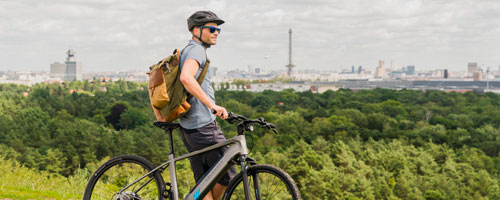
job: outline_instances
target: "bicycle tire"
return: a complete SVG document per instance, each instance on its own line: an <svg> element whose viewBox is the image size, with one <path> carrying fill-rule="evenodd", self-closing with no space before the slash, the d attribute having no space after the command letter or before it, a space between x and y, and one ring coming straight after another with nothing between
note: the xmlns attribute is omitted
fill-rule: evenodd
<svg viewBox="0 0 500 200"><path fill-rule="evenodd" d="M248 180L250 188L251 199L255 199L257 192L261 195L261 200L276 199L285 199L300 200L302 199L299 192L298 188L293 180L286 172L279 168L271 165L260 164L248 168L247 172ZM227 189L222 199L227 200L234 200L245 199L245 196L242 182L243 178L241 172L232 179L228 185ZM256 189L254 179L253 177L257 177L260 187ZM269 187L274 187L270 194L269 192ZM276 186L278 189L277 193L273 193ZM274 184L274 180L278 180L278 183ZM272 178L272 184L271 182L270 178Z"/></svg>
<svg viewBox="0 0 500 200"><path fill-rule="evenodd" d="M152 162L140 156L122 155L111 159L99 167L92 175L87 185L83 198L84 200L97 199L117 199L116 197L118 191L133 181L141 177L151 170L155 168ZM160 172L155 172L149 177L144 178L141 182L135 184L126 191L125 195L133 195L130 192L139 187L144 183L153 177L154 180L150 181L137 195L142 199L156 199L163 200L164 181ZM125 200L130 198L121 198ZM105 192L105 194L99 193L101 192ZM133 177L129 177L130 174Z"/></svg>

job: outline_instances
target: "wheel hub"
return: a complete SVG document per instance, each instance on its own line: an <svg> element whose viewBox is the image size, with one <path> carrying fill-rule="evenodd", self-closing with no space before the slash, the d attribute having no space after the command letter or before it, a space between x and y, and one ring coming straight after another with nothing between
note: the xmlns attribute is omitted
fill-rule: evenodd
<svg viewBox="0 0 500 200"><path fill-rule="evenodd" d="M125 191L119 194L117 194L116 200L141 200L141 199L135 192L129 191Z"/></svg>

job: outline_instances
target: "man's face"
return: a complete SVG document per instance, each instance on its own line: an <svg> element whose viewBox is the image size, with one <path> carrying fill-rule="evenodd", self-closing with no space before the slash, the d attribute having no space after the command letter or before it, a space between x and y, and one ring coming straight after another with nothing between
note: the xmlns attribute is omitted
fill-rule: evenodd
<svg viewBox="0 0 500 200"><path fill-rule="evenodd" d="M217 41L217 36L218 38L219 32L218 31L214 31L213 33L210 32L210 28L207 27L211 27L218 28L218 26L216 23L212 22L205 24L203 29L202 30L202 38L204 42L211 45L215 45ZM199 27L195 27L195 29L193 29L194 35L195 33L198 37L199 35Z"/></svg>

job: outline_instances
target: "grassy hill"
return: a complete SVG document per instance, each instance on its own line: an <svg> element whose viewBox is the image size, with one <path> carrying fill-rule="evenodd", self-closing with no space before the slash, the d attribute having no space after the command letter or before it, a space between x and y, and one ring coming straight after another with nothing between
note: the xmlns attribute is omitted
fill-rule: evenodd
<svg viewBox="0 0 500 200"><path fill-rule="evenodd" d="M14 199L18 200L25 199L81 199L87 180L88 173L82 170L67 178L57 174L53 174L46 172L42 172L27 168L12 160L8 160L0 159L0 199Z"/></svg>

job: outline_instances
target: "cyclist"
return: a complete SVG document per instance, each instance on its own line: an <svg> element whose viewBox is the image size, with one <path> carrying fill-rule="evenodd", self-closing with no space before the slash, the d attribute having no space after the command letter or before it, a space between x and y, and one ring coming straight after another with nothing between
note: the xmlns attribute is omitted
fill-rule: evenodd
<svg viewBox="0 0 500 200"><path fill-rule="evenodd" d="M188 101L191 106L189 112L179 119L182 139L189 152L195 151L226 140L226 139L216 121L216 115L222 119L226 119L228 114L225 108L215 104L214 90L211 85L211 73L207 73L201 85L197 81L198 76L201 74L203 67L206 67L206 49L216 44L220 30L219 26L225 22L210 11L198 11L193 14L187 19L188 29L192 33L192 38L182 52L180 66L181 72L180 79L185 88L192 96ZM189 158L195 179L197 183L210 168L221 157L229 147L214 150ZM204 200L217 199L221 197L229 183L230 179L236 175L236 170L234 166L221 179L205 197ZM212 114L213 109L217 114Z"/></svg>

